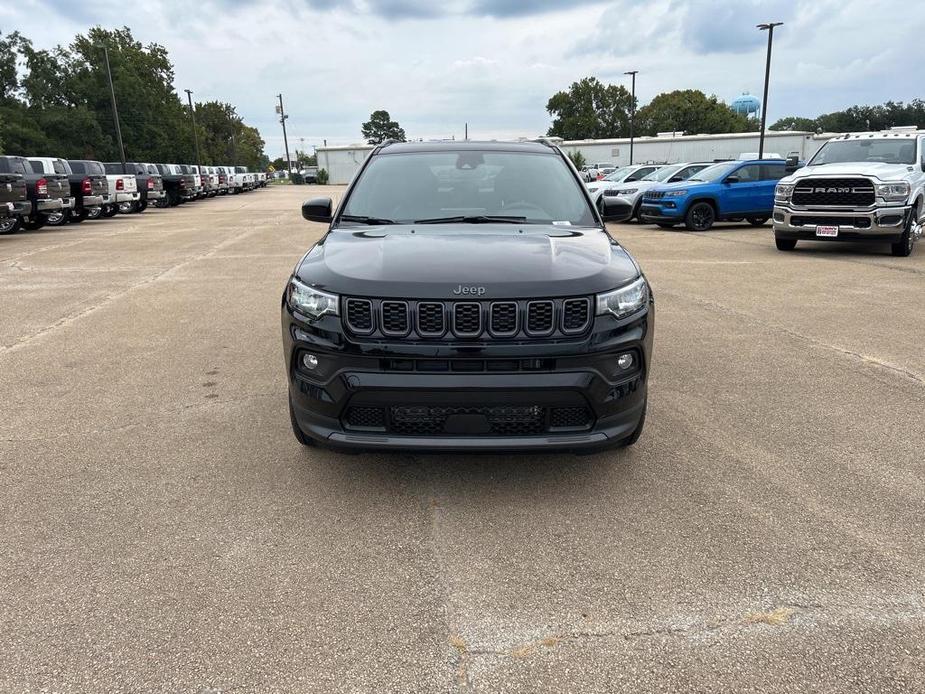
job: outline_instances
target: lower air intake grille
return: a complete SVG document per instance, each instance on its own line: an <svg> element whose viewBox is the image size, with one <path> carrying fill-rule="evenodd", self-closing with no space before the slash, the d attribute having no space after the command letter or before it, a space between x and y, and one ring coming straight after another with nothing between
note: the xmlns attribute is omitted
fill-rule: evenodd
<svg viewBox="0 0 925 694"><path fill-rule="evenodd" d="M348 428L357 429L375 429L384 430L385 422L385 413L383 408L371 407L359 407L355 406L349 408L346 414L345 421Z"/></svg>
<svg viewBox="0 0 925 694"><path fill-rule="evenodd" d="M578 430L588 428L591 424L592 420L592 416L589 410L584 407L560 407L551 409L550 418L550 428L557 429L574 429Z"/></svg>
<svg viewBox="0 0 925 694"><path fill-rule="evenodd" d="M523 436L543 433L546 429L546 409L536 406L461 407L401 406L392 406L390 410L390 431L398 434L410 436L434 436L461 433L452 431L454 417L458 416L474 418L478 424L479 430L473 433L477 435L512 436Z"/></svg>

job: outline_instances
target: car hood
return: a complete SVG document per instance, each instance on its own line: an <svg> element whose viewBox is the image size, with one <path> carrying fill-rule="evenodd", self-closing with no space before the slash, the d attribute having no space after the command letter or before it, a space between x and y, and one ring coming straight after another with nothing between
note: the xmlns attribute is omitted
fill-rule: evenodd
<svg viewBox="0 0 925 694"><path fill-rule="evenodd" d="M798 181L809 177L824 176L841 177L852 176L873 176L882 181L890 181L903 180L915 171L914 165L860 162L862 163L842 163L803 167L786 178L787 182Z"/></svg>
<svg viewBox="0 0 925 694"><path fill-rule="evenodd" d="M296 276L305 283L340 294L381 297L452 299L469 298L518 298L586 295L610 290L634 280L640 273L637 264L620 245L600 229L529 225L463 225L352 227L331 231L305 256L296 270ZM477 295L453 293L461 287L481 287L485 291Z"/></svg>

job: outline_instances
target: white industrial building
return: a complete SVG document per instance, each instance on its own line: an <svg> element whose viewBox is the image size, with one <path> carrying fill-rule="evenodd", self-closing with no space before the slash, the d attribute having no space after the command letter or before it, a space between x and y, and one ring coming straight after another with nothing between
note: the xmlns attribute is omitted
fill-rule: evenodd
<svg viewBox="0 0 925 694"><path fill-rule="evenodd" d="M744 153L758 153L759 137L757 132L728 134L688 135L676 133L662 133L655 137L637 137L634 141L634 163L671 163L737 158ZM373 145L359 144L355 145L320 147L316 149L319 167L328 170L330 184L347 184L373 149ZM556 143L567 153L579 151L588 163L611 163L618 166L629 163L629 138L565 141L555 138L545 138ZM818 134L798 131L766 131L764 152L768 155L776 154L785 157L795 152L801 159L809 159L833 134Z"/></svg>

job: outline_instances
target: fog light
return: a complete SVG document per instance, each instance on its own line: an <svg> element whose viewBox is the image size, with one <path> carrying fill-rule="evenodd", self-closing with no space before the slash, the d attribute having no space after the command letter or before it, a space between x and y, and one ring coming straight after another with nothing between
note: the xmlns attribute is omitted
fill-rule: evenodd
<svg viewBox="0 0 925 694"><path fill-rule="evenodd" d="M625 353L618 356L617 364L620 369L625 371L630 369L633 365L634 361L633 355L630 353Z"/></svg>
<svg viewBox="0 0 925 694"><path fill-rule="evenodd" d="M313 354L307 353L303 355L302 360L304 367L310 370L314 370L318 365L319 362L317 357Z"/></svg>

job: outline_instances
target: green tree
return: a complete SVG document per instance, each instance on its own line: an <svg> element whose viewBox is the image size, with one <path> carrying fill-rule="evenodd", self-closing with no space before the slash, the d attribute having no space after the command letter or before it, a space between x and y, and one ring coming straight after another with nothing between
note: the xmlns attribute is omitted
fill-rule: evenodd
<svg viewBox="0 0 925 694"><path fill-rule="evenodd" d="M678 90L657 95L651 102L639 110L637 117L639 134L654 136L659 132L674 131L682 131L691 134L737 133L758 129L757 123L750 121L743 115L735 113L730 107L713 95L709 96L698 90Z"/></svg>
<svg viewBox="0 0 925 694"><path fill-rule="evenodd" d="M578 150L571 150L567 155L572 162L576 168L580 170L586 163L584 155Z"/></svg>
<svg viewBox="0 0 925 694"><path fill-rule="evenodd" d="M818 126L817 120L803 117L790 116L778 120L768 127L769 130L780 131L806 131L811 132L815 131Z"/></svg>
<svg viewBox="0 0 925 694"><path fill-rule="evenodd" d="M570 140L581 139L621 137L629 134L629 115L633 107L633 100L631 94L623 86L605 85L592 76L571 84L568 91L561 91L552 96L547 103L546 110L553 118L553 122L547 134Z"/></svg>
<svg viewBox="0 0 925 694"><path fill-rule="evenodd" d="M367 140L368 144L379 144L389 139L401 141L406 141L406 136L405 131L400 127L398 122L392 120L388 111L382 110L377 110L372 113L369 121L363 123L361 128L362 136Z"/></svg>

